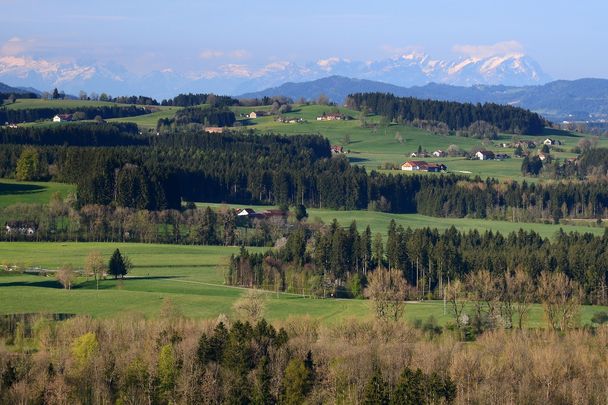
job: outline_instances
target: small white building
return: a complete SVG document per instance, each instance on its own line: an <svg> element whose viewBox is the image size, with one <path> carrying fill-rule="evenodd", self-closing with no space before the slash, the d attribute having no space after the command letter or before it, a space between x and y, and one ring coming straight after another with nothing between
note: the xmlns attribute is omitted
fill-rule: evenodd
<svg viewBox="0 0 608 405"><path fill-rule="evenodd" d="M475 155L477 159L482 160L493 160L494 158L494 153L490 151L477 151Z"/></svg>
<svg viewBox="0 0 608 405"><path fill-rule="evenodd" d="M53 122L60 122L71 121L72 119L72 115L70 114L58 114L53 117Z"/></svg>
<svg viewBox="0 0 608 405"><path fill-rule="evenodd" d="M557 145L561 145L561 141L552 139L553 138L546 138L543 142L544 145L550 146Z"/></svg>

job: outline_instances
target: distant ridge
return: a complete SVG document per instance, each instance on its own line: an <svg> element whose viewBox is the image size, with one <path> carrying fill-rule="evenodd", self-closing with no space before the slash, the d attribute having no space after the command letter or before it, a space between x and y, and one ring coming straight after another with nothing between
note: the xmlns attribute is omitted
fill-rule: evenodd
<svg viewBox="0 0 608 405"><path fill-rule="evenodd" d="M341 76L331 76L308 82L290 83L256 92L245 93L239 97L246 98L258 98L279 95L290 97L295 100L302 97L309 100L315 99L324 93L330 100L342 104L348 94L359 92L387 92L397 96L452 101L477 103L492 102L520 106L539 113L551 120L574 120L595 121L608 120L608 80L587 78L569 81L559 80L542 85L515 87L517 86L498 86L478 85L467 87L433 83L406 88L382 82L349 78Z"/></svg>
<svg viewBox="0 0 608 405"><path fill-rule="evenodd" d="M4 83L0 82L0 93L22 94L29 93L34 93L39 95L40 93L41 92L33 88L12 87Z"/></svg>
<svg viewBox="0 0 608 405"><path fill-rule="evenodd" d="M328 77L301 83L288 82L280 86L270 88L257 92L245 93L238 98L260 98L266 96L286 96L295 99L303 97L308 100L316 99L322 94L326 96L332 101L342 103L348 94L359 92L383 92L396 94L402 92L405 88L394 85L370 80L349 78L335 75Z"/></svg>

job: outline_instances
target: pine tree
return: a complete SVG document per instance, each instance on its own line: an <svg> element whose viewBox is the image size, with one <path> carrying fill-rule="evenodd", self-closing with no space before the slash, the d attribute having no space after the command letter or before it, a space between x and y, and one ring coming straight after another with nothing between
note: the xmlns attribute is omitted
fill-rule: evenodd
<svg viewBox="0 0 608 405"><path fill-rule="evenodd" d="M116 249L113 254L109 262L108 273L116 278L120 275L122 279L127 274L128 270L127 266L123 257L118 249Z"/></svg>
<svg viewBox="0 0 608 405"><path fill-rule="evenodd" d="M268 357L264 356L261 360L256 380L256 383L253 394L252 403L256 405L271 405L275 403L275 400L272 395L270 391L271 378L272 378L269 368L269 364Z"/></svg>
<svg viewBox="0 0 608 405"><path fill-rule="evenodd" d="M424 404L424 387L425 377L419 368L415 373L407 367L400 376L396 388L391 396L390 405L417 405Z"/></svg>
<svg viewBox="0 0 608 405"><path fill-rule="evenodd" d="M364 390L362 404L367 405L389 405L389 394L387 389L386 384L382 376L380 368L375 364L373 373L371 378L367 384Z"/></svg>

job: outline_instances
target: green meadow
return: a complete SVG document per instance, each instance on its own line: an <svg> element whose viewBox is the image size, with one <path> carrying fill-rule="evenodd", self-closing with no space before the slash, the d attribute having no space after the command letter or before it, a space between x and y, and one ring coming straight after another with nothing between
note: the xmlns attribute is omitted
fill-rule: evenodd
<svg viewBox="0 0 608 405"><path fill-rule="evenodd" d="M24 182L7 179L0 179L0 207L4 207L10 205L19 203L40 204L44 204L48 203L52 195L57 192L64 197L69 193L75 191L75 186L70 184L53 182Z"/></svg>
<svg viewBox="0 0 608 405"><path fill-rule="evenodd" d="M156 129L157 125L159 119L172 118L175 114L176 111L180 109L180 107L166 107L156 107L161 109L152 113L133 117L128 117L108 119L107 122L131 122L137 124L140 129L144 129L150 131Z"/></svg>
<svg viewBox="0 0 608 405"><path fill-rule="evenodd" d="M222 314L234 317L233 304L248 290L224 285L223 281L226 259L239 249L235 247L175 246L147 244L93 243L16 243L2 242L0 246L1 264L56 269L63 263L71 263L77 268L82 268L86 255L93 250L100 250L107 260L115 248L119 248L132 259L135 266L129 277L124 280L107 279L100 282L100 289L96 290L94 280L81 278L71 291L63 290L53 276L41 276L0 271L0 313L71 313L103 318L113 317L128 313L137 313L149 317L157 317L165 299L170 299L183 315L196 318L214 318ZM373 316L370 302L366 300L350 299L315 299L293 294L267 292L267 304L266 315L269 320L284 320L291 317L308 316L325 323L333 323L352 318L369 319ZM453 319L442 301L425 301L406 303L405 318L411 321L418 319L424 320L432 316L442 325ZM537 327L544 325L542 308L536 304L532 309L528 326ZM599 306L583 306L581 313L581 322L589 323L593 313L607 309Z"/></svg>
<svg viewBox="0 0 608 405"><path fill-rule="evenodd" d="M561 228L565 232L591 233L595 235L603 235L606 226L596 226L594 222L584 223L573 225L542 223L513 222L473 218L452 218L434 217L417 214L396 214L362 210L336 210L308 208L307 211L309 215L307 221L312 222L322 222L329 225L335 218L343 227L349 226L355 220L360 231L369 225L373 232L385 235L392 219L405 228L409 227L413 229L429 227L444 230L453 226L460 231L465 232L476 229L480 232L488 231L500 232L504 235L524 229L528 231L533 230L545 238L552 238ZM230 204L196 203L200 209L210 205L213 209L238 208L253 208L256 212L278 207L265 205L261 206Z"/></svg>
<svg viewBox="0 0 608 405"><path fill-rule="evenodd" d="M237 107L233 108L244 129L253 129L260 132L270 132L288 134L318 133L328 138L332 144L343 146L350 161L370 169L384 168L385 164L399 165L410 158L411 153L417 151L419 146L430 153L439 149L445 151L451 145L456 145L463 151L469 151L478 146L495 152L513 155L513 148L503 148L500 144L511 142L516 136L508 134L501 134L498 139L491 142L465 137L435 134L409 126L392 124L387 127L363 128L359 119L359 112L339 107L340 112L355 118L347 121L317 121L316 117L329 112L336 107L315 105L296 105L291 112L283 116L303 119L304 123L277 123L274 116L265 116L254 119L250 119L240 116L252 111L269 110L261 107ZM488 161L468 160L464 158L422 158L430 162L442 162L448 166L448 171L472 176L493 177L503 180L511 179L518 180L537 181L533 178L524 178L521 174L521 159L513 158L502 161ZM577 156L569 151L585 136L564 131L547 130L545 134L537 136L519 136L520 139L534 140L538 144L548 136L561 141L562 146L552 152L553 157L562 159ZM370 123L379 123L380 117L370 116L365 118ZM601 139L600 146L608 146L608 139ZM394 173L404 173L393 169Z"/></svg>

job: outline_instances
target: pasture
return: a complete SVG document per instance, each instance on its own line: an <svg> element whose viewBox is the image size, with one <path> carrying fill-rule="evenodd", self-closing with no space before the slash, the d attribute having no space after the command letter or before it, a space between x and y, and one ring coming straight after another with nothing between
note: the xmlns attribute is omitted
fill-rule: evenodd
<svg viewBox="0 0 608 405"><path fill-rule="evenodd" d="M70 184L51 182L24 182L7 179L0 179L0 208L19 203L38 204L44 204L48 203L52 195L57 191L63 198L69 193L75 191L75 186Z"/></svg>
<svg viewBox="0 0 608 405"><path fill-rule="evenodd" d="M504 235L524 229L528 231L533 230L545 238L552 238L561 229L567 232L591 233L595 235L603 235L605 226L595 226L595 222L582 223L577 225L514 222L472 218L452 218L434 217L417 214L395 214L364 210L336 210L308 208L308 222L322 222L328 224L337 219L340 224L345 227L349 226L352 221L356 221L359 231L369 225L373 233L380 233L385 235L391 220L395 220L397 225L401 225L405 228L409 227L413 229L429 227L444 230L453 226L460 231L465 232L476 229L480 232L488 231L500 232ZM201 203L197 203L197 207L202 208L209 206L214 209L237 208L252 208L256 211L261 211L271 208L278 208L271 206L259 206L232 204Z"/></svg>
<svg viewBox="0 0 608 405"><path fill-rule="evenodd" d="M503 148L501 144L510 142L515 138L534 141L538 144L548 136L561 141L562 145L551 152L554 157L562 159L577 156L569 151L575 147L583 135L561 131L547 130L545 134L536 136L516 136L509 134L500 134L499 139L489 142L473 138L436 134L409 126L394 124L385 127L377 126L370 128L363 128L359 119L359 112L339 107L340 112L355 118L347 121L317 121L316 117L330 112L336 107L316 105L296 105L291 112L284 114L285 117L302 118L304 123L277 123L274 116L265 116L254 119L239 117L242 114L265 109L261 107L233 107L244 129L254 129L260 132L271 132L290 135L308 133L318 133L328 138L332 144L343 146L351 163L361 165L367 168L376 170L388 165L399 165L410 158L411 153L417 151L419 146L430 153L438 149L445 150L451 145L455 145L463 151L469 151L474 148L482 148L499 153L513 154L513 148ZM502 161L483 161L467 160L461 157L454 158L421 158L426 161L446 163L448 171L472 176L493 177L503 180L510 179L532 181L538 180L533 178L524 178L521 174L521 159L513 158ZM365 118L369 124L379 123L380 116L369 116ZM608 146L608 138L599 141L599 146ZM403 173L394 169L394 173Z"/></svg>
<svg viewBox="0 0 608 405"><path fill-rule="evenodd" d="M19 263L23 266L38 266L54 270L63 263L69 262L81 268L88 253L93 250L100 250L108 260L114 248L119 248L132 259L135 266L129 278L122 280L101 280L99 291L95 289L94 280L81 278L76 287L69 291L62 289L59 283L52 277L0 272L0 313L71 313L103 318L115 317L130 313L137 313L147 317L157 317L166 298L170 299L182 315L197 318L214 318L222 314L234 316L233 305L247 290L223 285L223 274L228 256L238 251L237 247L176 246L145 244L68 243L5 243L0 243L0 256L4 264ZM268 292L266 317L271 320L284 320L291 317L307 316L325 323L333 323L350 318L367 319L373 317L370 301L351 299L313 299L297 295ZM444 305L442 301L407 302L405 313L406 320L424 320L433 315L441 325L451 320L449 309L444 313ZM534 305L528 324L531 328L544 325L541 305ZM588 324L593 314L607 308L598 306L583 306L581 313L581 321Z"/></svg>
<svg viewBox="0 0 608 405"><path fill-rule="evenodd" d="M129 122L137 124L140 129L144 129L149 131L155 130L159 119L172 118L180 107L166 107L156 107L161 109L160 110L152 113L133 117L128 117L108 119L107 122Z"/></svg>

